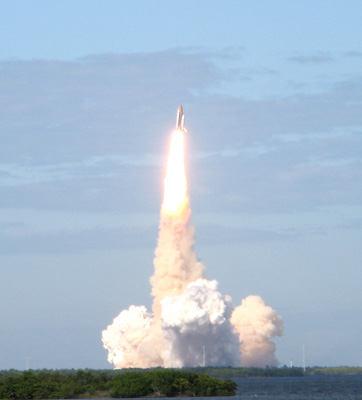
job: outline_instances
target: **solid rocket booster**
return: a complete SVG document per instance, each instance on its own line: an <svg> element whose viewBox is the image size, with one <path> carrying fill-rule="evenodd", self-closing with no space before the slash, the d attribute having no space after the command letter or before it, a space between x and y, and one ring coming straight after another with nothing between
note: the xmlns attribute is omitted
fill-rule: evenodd
<svg viewBox="0 0 362 400"><path fill-rule="evenodd" d="M181 131L185 131L184 126L184 117L183 108L181 104L178 108L177 115L176 125L176 129Z"/></svg>

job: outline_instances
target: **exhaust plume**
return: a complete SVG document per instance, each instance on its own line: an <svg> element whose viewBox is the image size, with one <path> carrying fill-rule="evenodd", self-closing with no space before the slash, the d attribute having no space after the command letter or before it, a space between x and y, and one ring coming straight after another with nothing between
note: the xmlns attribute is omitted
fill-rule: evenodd
<svg viewBox="0 0 362 400"><path fill-rule="evenodd" d="M283 323L281 318L271 307L267 306L264 300L258 296L247 296L242 302L240 306L236 307L231 316L231 322L235 328L235 332L237 332L241 343L240 347L242 354L242 366L262 367L267 366L276 366L280 364L275 355L276 345L269 340L274 337L283 335Z"/></svg>
<svg viewBox="0 0 362 400"><path fill-rule="evenodd" d="M162 207L162 213L177 216L185 209L188 204L187 187L184 162L184 140L182 131L176 130L173 134L169 154L166 177L164 183L164 197Z"/></svg>
<svg viewBox="0 0 362 400"><path fill-rule="evenodd" d="M113 321L112 325L109 325L107 329L102 332L102 339L105 346L108 350L108 362L115 365L126 365L129 367L145 367L144 362L138 358L138 346L144 341L148 334L153 321L152 315L148 312L144 306L138 306L138 307L131 305L128 310L123 310Z"/></svg>
<svg viewBox="0 0 362 400"><path fill-rule="evenodd" d="M167 367L226 366L237 367L241 365L279 365L275 355L275 344L269 340L273 336L282 334L282 320L259 296L250 296L244 300L240 306L234 309L230 296L224 296L217 290L218 282L204 279L205 268L198 258L194 248L195 239L194 230L190 223L191 215L184 164L184 130L177 129L172 136L164 186L164 196L161 211L158 242L155 252L154 265L154 273L150 280L153 298L152 313L148 312L144 306L130 306L128 310L123 310L102 333L103 346L108 350L108 361L117 368L140 367L145 368L159 366Z"/></svg>
<svg viewBox="0 0 362 400"><path fill-rule="evenodd" d="M209 365L228 366L240 366L240 354L238 337L234 333L229 319L233 308L230 297L222 295L217 289L218 283L214 280L199 279L188 285L182 295L165 297L162 303L162 328L167 344L167 349L164 354L165 366L180 368L184 366L192 367Z"/></svg>

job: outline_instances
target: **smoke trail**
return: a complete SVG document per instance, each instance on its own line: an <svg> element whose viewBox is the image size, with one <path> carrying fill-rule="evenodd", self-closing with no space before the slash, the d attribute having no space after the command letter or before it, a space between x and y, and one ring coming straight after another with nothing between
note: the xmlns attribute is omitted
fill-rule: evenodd
<svg viewBox="0 0 362 400"><path fill-rule="evenodd" d="M282 334L282 322L280 317L257 296L249 296L234 311L230 296L223 296L217 289L217 282L204 279L204 266L198 259L194 247L195 240L194 229L190 223L191 216L184 165L183 144L183 131L177 130L172 136L166 176L158 240L154 261L154 275L149 279L152 287L153 305L153 313L148 313L144 306L132 306L127 310L122 311L102 333L103 346L108 350L108 361L117 368L162 366L167 367L176 367L208 365L215 366L232 366L236 367L241 365L240 348L242 353L243 365L276 365L275 346L268 338Z"/></svg>
<svg viewBox="0 0 362 400"><path fill-rule="evenodd" d="M153 315L147 314L148 318L153 320L143 337L136 329L143 324L145 308L137 314L130 308L128 313L123 311L102 334L103 345L109 352L108 360L118 368L137 366L144 366L149 367L166 365L163 356L168 345L165 340L162 329L161 312L161 301L167 296L174 296L181 295L188 284L202 277L205 268L198 259L194 247L194 229L190 224L191 211L189 203L184 165L183 144L183 132L175 131L172 136L165 183L164 196L161 212L158 243L155 251L154 268L154 274L150 279L154 299L153 304ZM125 326L130 328L136 333L131 338L125 334ZM138 337L139 341L133 341L133 337ZM128 355L129 351L133 355Z"/></svg>
<svg viewBox="0 0 362 400"><path fill-rule="evenodd" d="M194 247L195 238L194 235L194 229L190 224L190 218L191 212L188 201L180 214L175 216L169 215L165 212L161 212L161 219L159 233L158 244L155 251L154 268L154 274L150 279L152 287L152 295L154 296L153 309L156 319L160 318L161 312L161 302L164 297L170 295L180 295L189 283L203 277L204 267L202 263L198 260Z"/></svg>
<svg viewBox="0 0 362 400"><path fill-rule="evenodd" d="M153 309L156 321L160 318L161 312L161 302L164 297L170 295L178 295L182 293L187 284L203 276L204 267L198 259L194 247L195 238L194 235L194 229L190 224L191 211L189 205L189 199L187 195L187 186L184 162L184 137L182 131L177 130L173 133L171 142L164 188L164 197L161 212L161 217L158 242L155 253L154 266L154 275L149 279L152 287L152 295L154 296Z"/></svg>
<svg viewBox="0 0 362 400"><path fill-rule="evenodd" d="M241 343L242 361L243 366L265 367L266 366L278 366L279 362L275 355L276 348L274 343L269 340L273 337L278 336L282 336L283 332L283 323L281 318L271 307L267 306L264 300L258 296L249 296L243 299L241 305L235 308L231 318L231 323L235 326L235 331L239 334L239 338Z"/></svg>

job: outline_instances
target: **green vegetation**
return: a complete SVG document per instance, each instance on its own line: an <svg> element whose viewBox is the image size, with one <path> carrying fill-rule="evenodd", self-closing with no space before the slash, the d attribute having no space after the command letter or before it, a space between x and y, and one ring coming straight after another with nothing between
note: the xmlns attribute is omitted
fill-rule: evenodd
<svg viewBox="0 0 362 400"><path fill-rule="evenodd" d="M186 397L203 396L224 396L235 395L236 385L233 381L225 379L226 378L299 376L310 375L362 375L362 367L308 367L304 373L303 368L289 368L285 366L281 368L231 368L211 367L176 370L159 368L153 369L94 370L35 370L25 372L14 370L0 371L0 399L51 399L125 397L129 398L136 397L166 397L182 396Z"/></svg>
<svg viewBox="0 0 362 400"><path fill-rule="evenodd" d="M285 367L281 368L271 367L264 368L250 367L237 368L225 367L197 367L190 369L185 369L183 370L191 371L195 373L202 373L213 377L222 378L236 378L259 377L272 377L295 376L304 376L303 370L300 368L289 368Z"/></svg>
<svg viewBox="0 0 362 400"><path fill-rule="evenodd" d="M305 375L362 375L362 368L360 367L345 367L341 366L339 367L317 367L307 368L306 371Z"/></svg>
<svg viewBox="0 0 362 400"><path fill-rule="evenodd" d="M31 371L23 372L13 371L9 374L0 373L0 399L62 399L95 397L99 398L110 397L118 398L149 397L200 396L229 396L235 394L237 386L233 381L217 379L206 375L187 372L181 370L161 369L146 370L142 372L130 371L116 371L116 373L107 373L103 371L67 371Z"/></svg>
<svg viewBox="0 0 362 400"><path fill-rule="evenodd" d="M312 375L362 375L362 367L308 367L304 373L303 368L297 367L289 368L285 366L280 368L274 367L259 368L253 367L232 368L228 367L206 367L204 368L200 367L191 369L185 369L183 370L191 371L195 373L202 373L211 376L221 378L236 378L259 377L292 377Z"/></svg>
<svg viewBox="0 0 362 400"><path fill-rule="evenodd" d="M235 394L237 386L233 381L217 379L206 375L187 372L179 370L155 370L143 373L137 372L128 372L122 375L117 376L113 381L113 388L111 392L111 397L166 397L183 396L187 397L202 396L229 396Z"/></svg>
<svg viewBox="0 0 362 400"><path fill-rule="evenodd" d="M104 373L96 374L80 370L69 376L51 371L29 371L0 377L0 399L54 399L79 398L84 394L94 395L103 391L108 392L111 378Z"/></svg>

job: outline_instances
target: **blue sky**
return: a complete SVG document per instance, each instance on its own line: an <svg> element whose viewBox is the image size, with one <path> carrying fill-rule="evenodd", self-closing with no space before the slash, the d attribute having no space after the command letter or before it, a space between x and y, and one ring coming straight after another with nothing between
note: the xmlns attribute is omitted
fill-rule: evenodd
<svg viewBox="0 0 362 400"><path fill-rule="evenodd" d="M151 306L150 286L157 235L167 148L179 103L184 105L187 134L187 168L193 218L197 237L196 250L206 266L208 279L218 279L222 293L231 295L236 306L249 294L261 295L284 319L285 335L277 340L277 356L282 364L302 365L302 346L305 344L307 365L362 365L361 341L362 181L361 161L362 141L362 48L361 3L353 1L224 1L145 2L135 1L2 1L0 17L0 264L2 276L0 283L0 369L25 368L27 356L32 368L110 368L99 335L120 311L131 304Z"/></svg>

